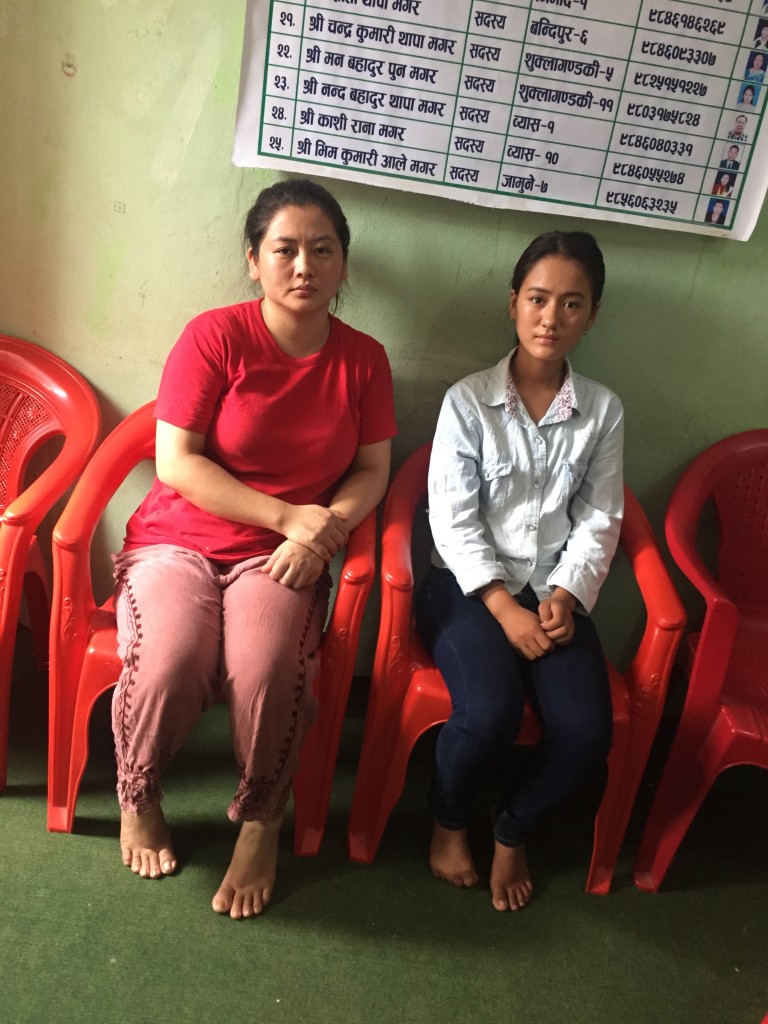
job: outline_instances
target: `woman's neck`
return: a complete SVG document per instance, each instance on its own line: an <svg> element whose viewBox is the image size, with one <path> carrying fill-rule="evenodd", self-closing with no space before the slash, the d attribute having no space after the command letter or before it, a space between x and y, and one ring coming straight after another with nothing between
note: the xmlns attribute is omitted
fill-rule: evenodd
<svg viewBox="0 0 768 1024"><path fill-rule="evenodd" d="M303 358L318 352L326 342L330 331L330 319L327 311L320 310L308 316L297 317L276 308L265 298L261 304L262 317L266 326L279 348L288 355L294 358Z"/></svg>
<svg viewBox="0 0 768 1024"><path fill-rule="evenodd" d="M522 347L518 347L510 365L512 375L515 385L519 392L528 391L559 391L565 378L566 372L566 364L565 359L549 362L531 358Z"/></svg>
<svg viewBox="0 0 768 1024"><path fill-rule="evenodd" d="M511 362L511 372L518 394L530 417L537 425L544 418L562 384L565 373L565 360L552 363L529 359L523 348L519 348Z"/></svg>

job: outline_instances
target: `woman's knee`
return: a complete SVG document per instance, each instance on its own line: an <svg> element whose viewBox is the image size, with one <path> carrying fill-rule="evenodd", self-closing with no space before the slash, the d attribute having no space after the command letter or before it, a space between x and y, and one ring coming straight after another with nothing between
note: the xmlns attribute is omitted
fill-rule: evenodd
<svg viewBox="0 0 768 1024"><path fill-rule="evenodd" d="M263 680L273 680L275 686L290 688L300 683L306 675L313 676L319 667L321 657L322 633L322 620L313 616L305 622L289 621L250 631L225 628L222 649L222 667L225 678L237 681L247 688L258 687Z"/></svg>
<svg viewBox="0 0 768 1024"><path fill-rule="evenodd" d="M455 642L443 639L436 646L434 657L451 697L452 716L470 735L496 743L515 738L521 723L524 704L524 690L518 666L508 649L502 650L496 658L487 658L488 649L478 652L464 648L458 651Z"/></svg>
<svg viewBox="0 0 768 1024"><path fill-rule="evenodd" d="M478 741L494 746L514 741L519 731L523 709L523 700L521 695L515 692L514 687L509 687L506 691L484 692L480 686L476 691L463 695L463 699L453 702L452 720L467 735Z"/></svg>
<svg viewBox="0 0 768 1024"><path fill-rule="evenodd" d="M557 756L571 765L574 771L586 770L603 762L607 758L612 742L612 721L603 715L586 716L549 726L546 731L547 744L557 751Z"/></svg>
<svg viewBox="0 0 768 1024"><path fill-rule="evenodd" d="M151 551L119 555L115 601L119 655L124 666L123 674L145 679L153 690L153 682L164 684L166 688L193 690L200 686L208 686L218 667L221 626L219 594L206 574L204 561L190 558L192 553L178 553L172 549L153 556Z"/></svg>

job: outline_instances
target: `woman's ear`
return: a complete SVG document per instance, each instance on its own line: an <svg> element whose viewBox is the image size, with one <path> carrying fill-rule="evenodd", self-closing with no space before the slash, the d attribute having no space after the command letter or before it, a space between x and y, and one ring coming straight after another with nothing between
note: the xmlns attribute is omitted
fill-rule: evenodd
<svg viewBox="0 0 768 1024"><path fill-rule="evenodd" d="M596 320L601 303L598 302L593 305L592 311L587 324L586 330L591 329Z"/></svg>
<svg viewBox="0 0 768 1024"><path fill-rule="evenodd" d="M516 320L516 316L517 294L513 288L510 292L509 309L509 315L511 320L514 321Z"/></svg>
<svg viewBox="0 0 768 1024"><path fill-rule="evenodd" d="M260 281L258 261L254 255L253 249L249 247L246 254L247 260L249 267L249 277L254 281Z"/></svg>

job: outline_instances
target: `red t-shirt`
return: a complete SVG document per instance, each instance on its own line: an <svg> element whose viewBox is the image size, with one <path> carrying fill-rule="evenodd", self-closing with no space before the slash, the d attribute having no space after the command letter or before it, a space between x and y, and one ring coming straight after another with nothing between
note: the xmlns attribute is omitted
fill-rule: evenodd
<svg viewBox="0 0 768 1024"><path fill-rule="evenodd" d="M332 316L328 339L320 351L304 358L293 358L280 349L263 323L260 300L206 312L191 321L172 350L164 367L155 412L156 419L206 435L205 455L252 488L294 504L327 504L354 459L358 446L386 440L396 433L391 369L384 349L378 342ZM271 552L284 538L269 530L224 519L199 509L156 478L150 492L127 524L125 549L154 544L171 544L188 548L216 561L236 561Z"/></svg>

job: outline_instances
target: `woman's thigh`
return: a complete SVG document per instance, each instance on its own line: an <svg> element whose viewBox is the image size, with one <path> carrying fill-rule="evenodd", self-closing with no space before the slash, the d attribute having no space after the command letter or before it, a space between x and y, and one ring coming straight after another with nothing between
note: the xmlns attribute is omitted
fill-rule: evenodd
<svg viewBox="0 0 768 1024"><path fill-rule="evenodd" d="M327 613L330 582L327 573L314 585L298 589L287 587L271 579L261 568L267 558L256 558L241 564L224 580L221 673L225 689L242 686L250 690L264 686L272 680L281 680L284 685L301 685L301 679L308 674L312 675L323 633Z"/></svg>
<svg viewBox="0 0 768 1024"><path fill-rule="evenodd" d="M419 591L416 604L416 622L423 640L430 650L449 690L454 712L473 720L473 727L482 732L501 732L508 736L509 729L518 727L523 705L523 689L519 657L509 643L501 627L479 598L465 596L450 570L432 568Z"/></svg>
<svg viewBox="0 0 768 1024"><path fill-rule="evenodd" d="M604 655L594 624L589 617L576 614L574 618L576 629L570 644L559 646L543 657L528 664L527 671L531 696L545 735L561 743L583 746L594 746L596 754L608 752L612 731L612 710L609 678Z"/></svg>
<svg viewBox="0 0 768 1024"><path fill-rule="evenodd" d="M118 554L115 559L116 569L115 606L118 630L118 649L125 671L140 668L141 672L132 672L135 681L142 679L162 680L170 687L178 685L190 690L198 687L207 689L213 685L218 668L221 633L221 598L215 571L206 559L189 550L168 545L156 545Z"/></svg>

